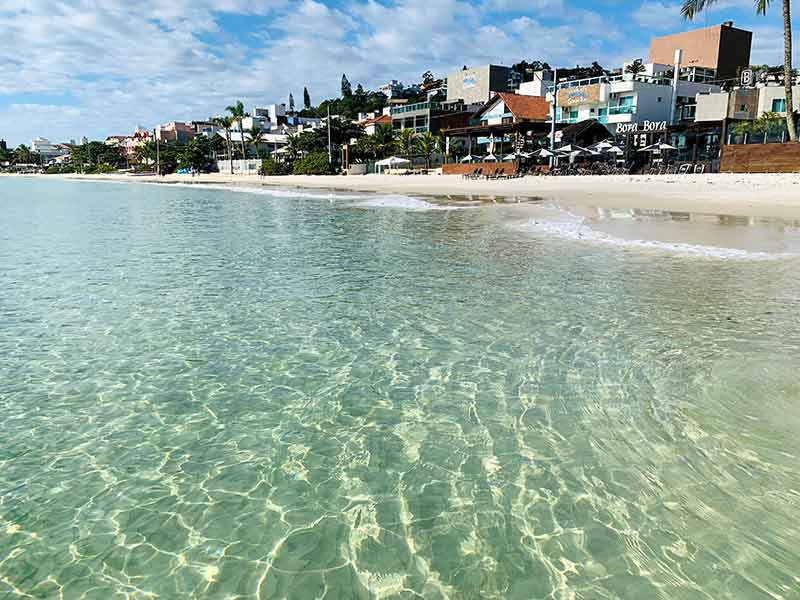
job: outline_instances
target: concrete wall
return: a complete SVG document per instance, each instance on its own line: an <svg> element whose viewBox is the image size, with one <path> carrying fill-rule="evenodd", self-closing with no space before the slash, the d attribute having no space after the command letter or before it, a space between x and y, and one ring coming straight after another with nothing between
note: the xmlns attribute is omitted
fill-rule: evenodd
<svg viewBox="0 0 800 600"><path fill-rule="evenodd" d="M462 100L467 104L488 102L492 92L502 92L507 91L507 82L510 69L506 67L491 65L486 65L481 67L453 72L448 75L447 84L447 102Z"/></svg>
<svg viewBox="0 0 800 600"><path fill-rule="evenodd" d="M785 91L783 86L770 86L759 88L758 109L758 116L772 111L772 101L775 99L785 99ZM793 99L795 110L800 109L800 86L796 85L792 87Z"/></svg>
<svg viewBox="0 0 800 600"><path fill-rule="evenodd" d="M651 39L649 62L669 64L674 64L674 55L676 48L683 51L682 65L717 69L717 77L722 78L737 77L739 70L749 66L752 37L751 32L731 27L718 25L710 27Z"/></svg>

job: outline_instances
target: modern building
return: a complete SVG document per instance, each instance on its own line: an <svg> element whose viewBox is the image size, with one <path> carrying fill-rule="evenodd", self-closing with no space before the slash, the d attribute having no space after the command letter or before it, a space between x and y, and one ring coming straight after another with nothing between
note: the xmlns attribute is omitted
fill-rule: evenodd
<svg viewBox="0 0 800 600"><path fill-rule="evenodd" d="M759 88L739 88L729 92L723 91L706 94L698 94L696 98L696 106L694 120L698 123L721 123L726 120L752 120L757 118L759 114Z"/></svg>
<svg viewBox="0 0 800 600"><path fill-rule="evenodd" d="M63 154L64 150L62 146L50 142L47 138L37 137L31 141L31 150L39 154L44 160L48 160Z"/></svg>
<svg viewBox="0 0 800 600"><path fill-rule="evenodd" d="M167 142L174 141L180 143L185 143L195 137L196 133L195 129L191 123L177 122L173 121L166 124L156 127L156 139L160 142Z"/></svg>
<svg viewBox="0 0 800 600"><path fill-rule="evenodd" d="M682 64L686 67L696 67L714 70L717 80L733 79L738 77L741 70L749 68L752 42L752 32L733 27L733 21L728 21L723 24L671 35L653 38L650 45L649 63L672 64L676 49L682 50L683 56Z"/></svg>
<svg viewBox="0 0 800 600"><path fill-rule="evenodd" d="M413 104L401 104L393 106L391 110L392 127L397 130L411 129L418 133L430 131L434 133L460 122L467 123L471 111L467 110L462 102L440 103L427 101Z"/></svg>
<svg viewBox="0 0 800 600"><path fill-rule="evenodd" d="M5 140L1 139L0 140L0 151L7 151L7 144Z"/></svg>
<svg viewBox="0 0 800 600"><path fill-rule="evenodd" d="M545 97L550 89L553 85L553 71L542 70L533 72L533 78L531 81L520 83L517 93L521 95L541 97Z"/></svg>
<svg viewBox="0 0 800 600"><path fill-rule="evenodd" d="M613 133L625 134L643 128L652 127L653 123L668 125L672 109L673 93L672 66L663 64L648 64L640 74L627 73L559 83L557 87L556 104L556 120L560 123L572 124L589 119L595 119L606 126ZM694 105L697 94L716 92L721 88L711 84L680 80L677 84L676 113L678 120L685 115L693 120L694 116L683 108ZM553 94L549 93L547 98L552 101Z"/></svg>
<svg viewBox="0 0 800 600"><path fill-rule="evenodd" d="M508 67L495 65L485 65L477 68L469 68L465 67L461 70L449 74L447 78L447 103L462 102L467 105L476 104L483 104L490 100L494 93L510 91L510 85L514 85L516 80L511 76L512 69Z"/></svg>

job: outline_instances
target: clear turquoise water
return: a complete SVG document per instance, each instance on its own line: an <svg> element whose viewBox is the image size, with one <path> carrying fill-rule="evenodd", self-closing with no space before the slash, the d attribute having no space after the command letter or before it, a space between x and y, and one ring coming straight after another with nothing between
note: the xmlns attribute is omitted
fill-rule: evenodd
<svg viewBox="0 0 800 600"><path fill-rule="evenodd" d="M0 195L0 598L182 598L721 599L800 598L800 265L797 260L725 260L578 242L515 227L502 206L426 211L352 206L351 200L256 195L201 189L47 181L2 180Z"/></svg>

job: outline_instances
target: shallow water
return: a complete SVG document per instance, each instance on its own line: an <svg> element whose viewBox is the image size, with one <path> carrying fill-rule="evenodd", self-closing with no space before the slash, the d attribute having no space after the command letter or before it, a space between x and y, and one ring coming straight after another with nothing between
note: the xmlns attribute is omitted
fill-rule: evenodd
<svg viewBox="0 0 800 600"><path fill-rule="evenodd" d="M203 189L33 180L0 182L0 598L328 598L621 598L800 599L800 261L790 256L766 260L601 243L519 224L502 206L426 211L426 201L354 196L255 194Z"/></svg>

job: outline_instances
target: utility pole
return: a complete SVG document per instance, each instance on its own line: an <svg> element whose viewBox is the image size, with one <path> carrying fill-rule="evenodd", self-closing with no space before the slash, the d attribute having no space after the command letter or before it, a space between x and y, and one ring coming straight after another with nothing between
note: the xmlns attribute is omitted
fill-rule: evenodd
<svg viewBox="0 0 800 600"><path fill-rule="evenodd" d="M333 164L332 148L331 125L331 121L330 104L328 104L327 109L327 128L328 146L329 164Z"/></svg>
<svg viewBox="0 0 800 600"><path fill-rule="evenodd" d="M156 142L156 155L157 171L157 175L161 176L160 159L160 142L159 138L157 134L157 130L154 130L154 135Z"/></svg>
<svg viewBox="0 0 800 600"><path fill-rule="evenodd" d="M558 97L557 80L557 67L553 72L553 104L551 124L551 137L550 150L553 154L550 158L550 166L551 168L555 166L555 140L556 126L557 104Z"/></svg>
<svg viewBox="0 0 800 600"><path fill-rule="evenodd" d="M673 86L671 103L669 124L670 126L674 124L676 115L678 92L679 71L682 60L682 49L675 49L674 62Z"/></svg>

